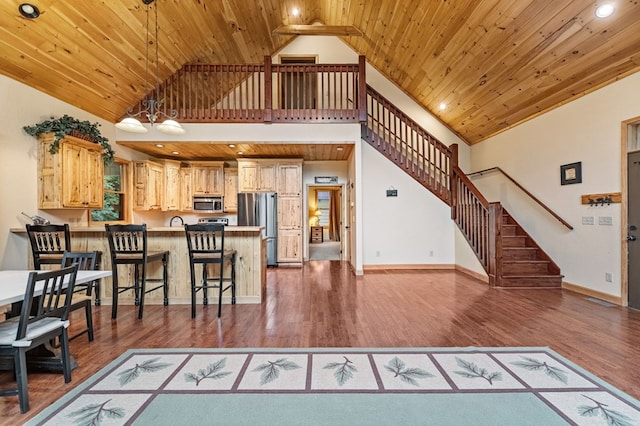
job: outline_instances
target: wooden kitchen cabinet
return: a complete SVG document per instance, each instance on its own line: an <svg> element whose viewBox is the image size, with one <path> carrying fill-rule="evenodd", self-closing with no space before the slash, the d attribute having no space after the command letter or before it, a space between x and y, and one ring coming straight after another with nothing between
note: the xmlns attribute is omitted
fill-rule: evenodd
<svg viewBox="0 0 640 426"><path fill-rule="evenodd" d="M270 160L250 160L238 159L238 192L275 192L277 188L277 162Z"/></svg>
<svg viewBox="0 0 640 426"><path fill-rule="evenodd" d="M190 167L181 167L179 172L180 180L180 200L179 204L180 206L179 210L186 212L193 210L193 202L192 179L192 171Z"/></svg>
<svg viewBox="0 0 640 426"><path fill-rule="evenodd" d="M278 230L277 249L278 255L277 259L278 263L302 263L302 230Z"/></svg>
<svg viewBox="0 0 640 426"><path fill-rule="evenodd" d="M302 196L302 165L300 161L293 163L278 163L278 179L277 192L279 196Z"/></svg>
<svg viewBox="0 0 640 426"><path fill-rule="evenodd" d="M134 192L133 209L139 211L161 210L163 205L164 183L164 166L159 163L151 161L137 161L133 162L134 174Z"/></svg>
<svg viewBox="0 0 640 426"><path fill-rule="evenodd" d="M302 160L284 160L278 160L277 169L278 216L278 238L282 240L282 244L278 244L278 254L277 259L279 263L302 263L303 231L302 222L303 215L302 204L303 200L302 193Z"/></svg>
<svg viewBox="0 0 640 426"><path fill-rule="evenodd" d="M278 202L278 229L293 229L302 230L302 209L301 207L302 201L301 197L282 197L278 195L277 204Z"/></svg>
<svg viewBox="0 0 640 426"><path fill-rule="evenodd" d="M238 181L238 168L225 168L224 171L224 212L237 212L237 203Z"/></svg>
<svg viewBox="0 0 640 426"><path fill-rule="evenodd" d="M180 210L181 204L181 184L180 173L181 165L180 161L170 160L163 160L164 172L164 194L161 210L166 211L176 211Z"/></svg>
<svg viewBox="0 0 640 426"><path fill-rule="evenodd" d="M191 162L192 170L193 194L195 196L222 196L224 192L224 177L223 172L224 162L220 161L221 162Z"/></svg>
<svg viewBox="0 0 640 426"><path fill-rule="evenodd" d="M101 209L103 206L104 164L102 156L102 147L97 144L70 136L66 137L60 141L58 153L50 154L49 149L54 140L54 134L47 134L40 139L38 154L38 209L82 208Z"/></svg>

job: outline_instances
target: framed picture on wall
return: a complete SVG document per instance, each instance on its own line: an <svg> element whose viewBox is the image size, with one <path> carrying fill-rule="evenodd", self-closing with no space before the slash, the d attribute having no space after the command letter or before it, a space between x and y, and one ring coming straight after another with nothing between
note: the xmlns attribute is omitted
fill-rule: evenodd
<svg viewBox="0 0 640 426"><path fill-rule="evenodd" d="M561 184L562 185L574 184L583 182L582 181L581 166L581 162L572 163L560 166Z"/></svg>

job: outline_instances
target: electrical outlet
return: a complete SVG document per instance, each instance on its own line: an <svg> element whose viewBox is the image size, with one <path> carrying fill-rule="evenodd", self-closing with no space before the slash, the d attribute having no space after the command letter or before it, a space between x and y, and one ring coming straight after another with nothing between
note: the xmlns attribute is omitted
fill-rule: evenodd
<svg viewBox="0 0 640 426"><path fill-rule="evenodd" d="M612 273L608 272L606 272L605 275L605 281L610 283L614 282L613 281Z"/></svg>
<svg viewBox="0 0 640 426"><path fill-rule="evenodd" d="M380 251L376 251L375 255L377 256L375 257L380 257Z"/></svg>
<svg viewBox="0 0 640 426"><path fill-rule="evenodd" d="M432 250L429 251L429 256L432 257L434 256L434 251Z"/></svg>
<svg viewBox="0 0 640 426"><path fill-rule="evenodd" d="M592 216L583 216L582 219L582 224L585 225L594 225L594 217Z"/></svg>
<svg viewBox="0 0 640 426"><path fill-rule="evenodd" d="M610 216L601 216L597 219L599 219L599 225L612 225L612 217Z"/></svg>

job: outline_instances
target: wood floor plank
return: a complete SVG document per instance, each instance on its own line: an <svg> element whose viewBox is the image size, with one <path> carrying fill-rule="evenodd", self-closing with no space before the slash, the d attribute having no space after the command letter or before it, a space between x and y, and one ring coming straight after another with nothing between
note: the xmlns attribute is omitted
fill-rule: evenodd
<svg viewBox="0 0 640 426"><path fill-rule="evenodd" d="M315 261L305 263L303 268L276 268L267 270L267 299L262 305L223 305L221 321L217 320L216 304L198 308L196 320L191 319L189 305L146 306L144 320L138 320L134 306L120 306L117 321L110 320L110 306L95 307L94 313L95 341L91 343L81 337L71 342L71 349L80 366L73 371L72 382L65 385L61 375L29 372L30 411L23 416L19 412L17 397L0 397L0 424L16 424L27 420L81 383L129 348L195 347L384 347L547 346L635 398L640 398L640 312L616 306L608 307L588 300L585 296L565 290L503 290L493 289L475 279L455 271L378 271L356 278L346 264L339 262ZM83 311L73 312L71 332L81 327ZM0 389L12 384L10 374L0 372Z"/></svg>

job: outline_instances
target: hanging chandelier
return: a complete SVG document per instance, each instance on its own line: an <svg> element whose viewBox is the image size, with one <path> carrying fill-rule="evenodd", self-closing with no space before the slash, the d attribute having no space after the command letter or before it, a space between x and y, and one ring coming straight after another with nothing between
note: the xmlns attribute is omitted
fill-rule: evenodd
<svg viewBox="0 0 640 426"><path fill-rule="evenodd" d="M142 116L146 116L152 128L160 119L164 118L163 122L156 125L157 129L164 133L176 135L183 135L186 131L175 119L178 114L176 110L170 110L168 114L160 109L165 100L160 98L159 68L158 41L158 21L157 2L154 7L155 29L155 37L154 41L155 49L155 73L156 79L153 90L149 96L142 101L142 109L135 113L133 107L127 111L128 116L115 125L117 128L125 131L136 133L145 133L149 130L135 117ZM149 14L150 4L156 0L141 0L146 6L146 27L145 84L150 86L149 69L150 57L149 50L150 42L150 33Z"/></svg>

